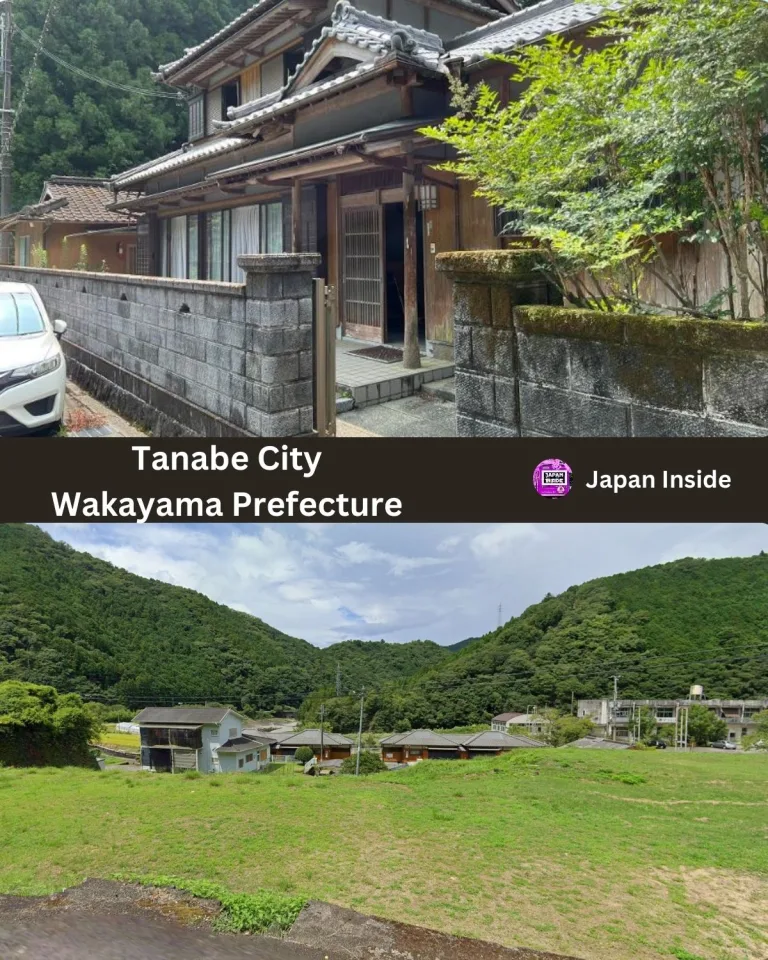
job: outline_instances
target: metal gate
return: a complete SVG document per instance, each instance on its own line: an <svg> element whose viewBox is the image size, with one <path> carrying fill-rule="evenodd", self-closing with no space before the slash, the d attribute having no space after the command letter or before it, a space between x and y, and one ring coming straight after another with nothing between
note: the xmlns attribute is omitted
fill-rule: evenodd
<svg viewBox="0 0 768 960"><path fill-rule="evenodd" d="M343 281L342 309L346 335L358 338L383 342L385 331L384 265L383 222L381 206L344 207L342 225L342 259Z"/></svg>

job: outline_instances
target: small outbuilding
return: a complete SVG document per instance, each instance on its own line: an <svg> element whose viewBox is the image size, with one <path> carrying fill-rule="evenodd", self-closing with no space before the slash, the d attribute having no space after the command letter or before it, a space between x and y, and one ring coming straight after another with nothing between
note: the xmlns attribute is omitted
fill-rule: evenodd
<svg viewBox="0 0 768 960"><path fill-rule="evenodd" d="M342 735L318 729L307 729L277 740L272 746L272 757L277 760L290 760L295 758L296 751L302 747L310 747L320 760L343 760L351 755L354 744L352 740Z"/></svg>

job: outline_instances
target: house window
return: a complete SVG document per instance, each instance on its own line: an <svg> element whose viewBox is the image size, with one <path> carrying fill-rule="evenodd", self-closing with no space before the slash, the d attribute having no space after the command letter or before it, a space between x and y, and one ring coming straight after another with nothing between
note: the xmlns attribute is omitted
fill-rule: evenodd
<svg viewBox="0 0 768 960"><path fill-rule="evenodd" d="M20 266L29 266L30 260L30 236L23 236L18 238L19 248L19 257L18 262Z"/></svg>
<svg viewBox="0 0 768 960"><path fill-rule="evenodd" d="M201 95L189 101L189 129L188 134L190 142L200 138L205 134L205 103L204 96Z"/></svg>
<svg viewBox="0 0 768 960"><path fill-rule="evenodd" d="M656 719L670 719L674 717L675 713L674 708L668 707L662 708L657 708L656 713Z"/></svg>
<svg viewBox="0 0 768 960"><path fill-rule="evenodd" d="M227 210L207 214L206 221L206 250L207 280L229 281L231 276L230 269L231 260L230 245L230 235L231 211Z"/></svg>
<svg viewBox="0 0 768 960"><path fill-rule="evenodd" d="M236 107L240 105L240 85L239 80L235 80L225 84L221 88L221 112L222 118L226 118L228 109Z"/></svg>
<svg viewBox="0 0 768 960"><path fill-rule="evenodd" d="M250 753L246 755L245 760L247 763L251 763L253 761L253 757L254 757L253 753Z"/></svg>
<svg viewBox="0 0 768 960"><path fill-rule="evenodd" d="M244 762L243 758L239 758L238 761L238 768L243 768L244 764Z"/></svg>
<svg viewBox="0 0 768 960"><path fill-rule="evenodd" d="M189 279L195 280L199 279L199 218L196 214L187 218L188 271L187 275Z"/></svg>

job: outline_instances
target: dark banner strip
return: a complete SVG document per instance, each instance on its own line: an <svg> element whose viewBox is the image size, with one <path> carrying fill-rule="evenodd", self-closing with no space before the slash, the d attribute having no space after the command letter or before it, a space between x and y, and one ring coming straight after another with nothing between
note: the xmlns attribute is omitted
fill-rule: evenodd
<svg viewBox="0 0 768 960"><path fill-rule="evenodd" d="M174 522L193 521L290 522L719 521L759 521L768 515L768 442L752 439L530 439L276 440L158 440L86 439L76 443L23 438L0 442L0 521L53 522Z"/></svg>

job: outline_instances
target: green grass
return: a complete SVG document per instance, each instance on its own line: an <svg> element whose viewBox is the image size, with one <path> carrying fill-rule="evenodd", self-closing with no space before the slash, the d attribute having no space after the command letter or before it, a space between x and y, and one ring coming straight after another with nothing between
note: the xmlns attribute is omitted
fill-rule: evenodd
<svg viewBox="0 0 768 960"><path fill-rule="evenodd" d="M366 912L456 933L597 960L656 960L660 957L703 957L707 960L762 960L768 953L765 906L768 901L768 756L562 750L527 750L488 760L422 763L407 771L363 778L241 775L191 778L117 770L94 772L72 769L0 770L0 893L45 894L90 877L157 876L214 884L228 896L272 894L323 899Z"/></svg>
<svg viewBox="0 0 768 960"><path fill-rule="evenodd" d="M101 745L118 749L131 750L138 753L140 748L140 737L135 734L116 732L114 730L114 725L107 725L103 726L99 741Z"/></svg>

